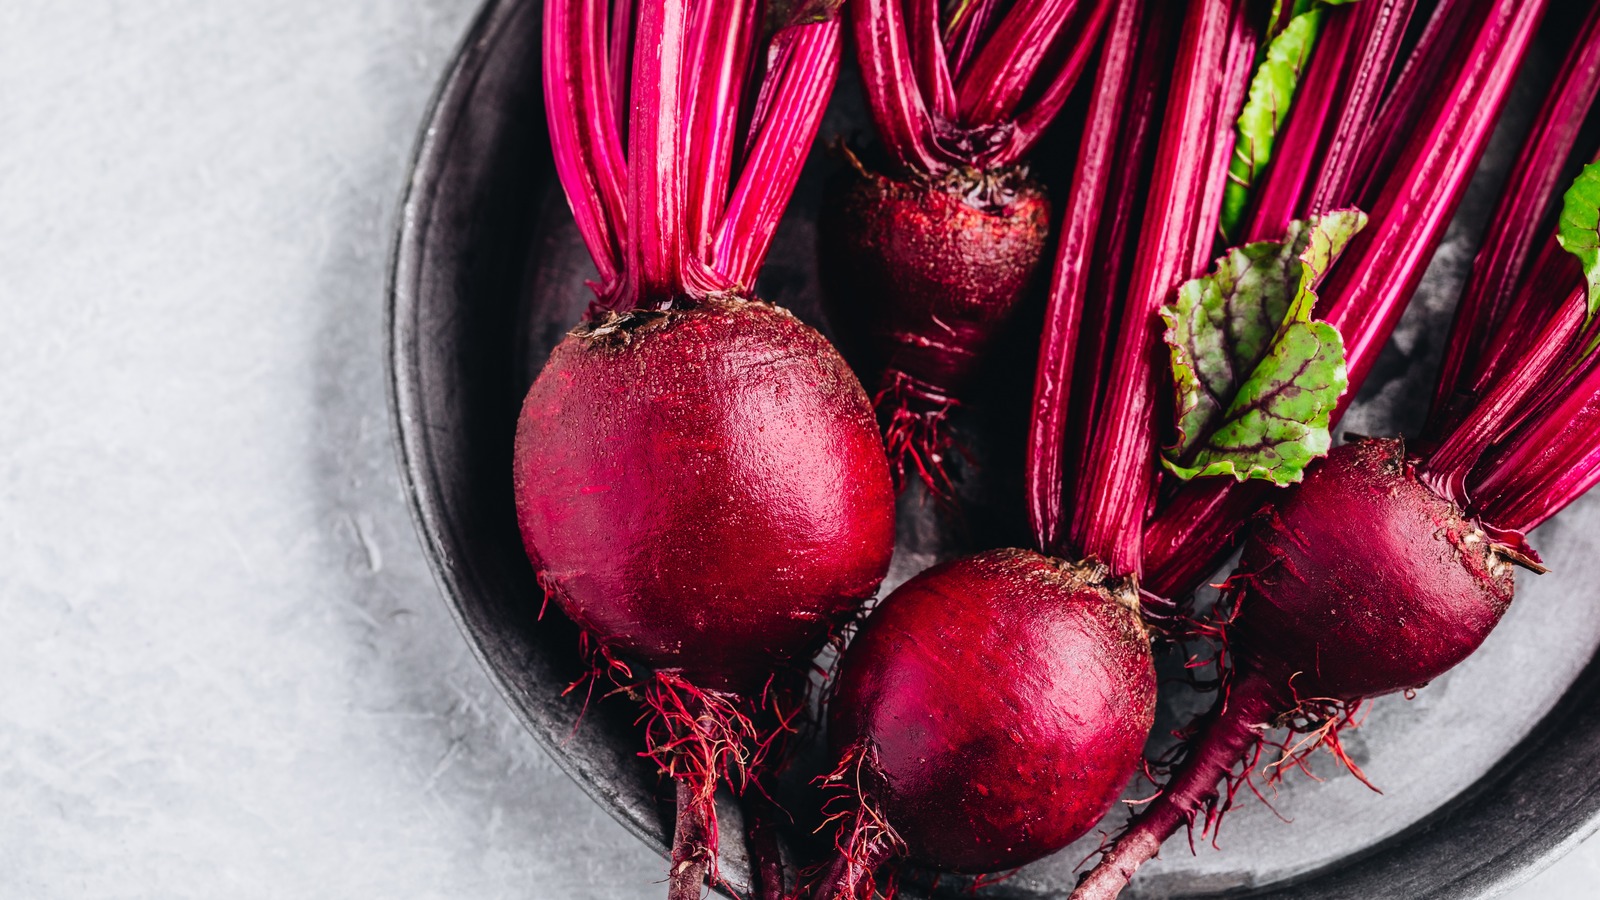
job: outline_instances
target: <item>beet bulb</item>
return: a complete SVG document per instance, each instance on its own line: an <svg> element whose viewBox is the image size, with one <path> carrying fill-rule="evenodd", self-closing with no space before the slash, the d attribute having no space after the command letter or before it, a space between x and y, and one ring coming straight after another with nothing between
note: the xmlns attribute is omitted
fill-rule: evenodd
<svg viewBox="0 0 1600 900"><path fill-rule="evenodd" d="M816 898L870 898L875 870L886 861L903 856L944 869L973 873L1008 870L1053 853L1088 831L1114 803L1131 778L1153 720L1156 689L1149 640L1127 584L1108 581L1104 567L1061 562L1032 551L996 550L932 567L898 588L874 611L843 657L829 714L829 739L840 765L824 784L838 792L828 808L840 821L839 854L814 887Z"/></svg>
<svg viewBox="0 0 1600 900"><path fill-rule="evenodd" d="M819 224L819 262L829 314L862 370L877 378L876 405L883 423L887 450L899 485L916 475L938 496L949 497L954 488L944 466L952 445L946 419L1038 273L1049 233L1050 205L1041 186L1016 166L992 172L956 168L940 177L888 178L854 163L831 186Z"/></svg>
<svg viewBox="0 0 1600 900"><path fill-rule="evenodd" d="M680 810L673 869L675 896L696 896L716 850L713 794L720 774L744 779L796 703L767 688L770 678L802 668L829 634L873 594L887 570L894 539L894 497L882 446L865 393L841 357L821 336L780 308L754 301L708 299L690 308L606 314L577 328L558 345L527 395L517 427L514 463L515 503L526 550L550 599L600 645L602 656L648 708L647 753L679 782Z"/></svg>
<svg viewBox="0 0 1600 900"><path fill-rule="evenodd" d="M1423 686L1465 659L1482 644L1509 606L1513 595L1513 557L1448 500L1421 482L1399 439L1366 439L1334 449L1286 500L1265 509L1232 580L1238 606L1229 646L1234 661L1222 698L1198 740L1161 794L1135 820L1072 894L1074 900L1107 900L1118 895L1139 865L1155 856L1164 840L1202 814L1220 816L1219 785L1231 777L1236 763L1273 727L1328 728L1341 710L1362 699Z"/></svg>

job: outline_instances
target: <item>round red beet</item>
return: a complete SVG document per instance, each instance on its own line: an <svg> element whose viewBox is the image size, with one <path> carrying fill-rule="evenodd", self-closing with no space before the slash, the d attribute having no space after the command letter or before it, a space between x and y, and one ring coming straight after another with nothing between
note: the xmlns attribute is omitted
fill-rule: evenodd
<svg viewBox="0 0 1600 900"><path fill-rule="evenodd" d="M830 319L847 351L880 390L879 402L890 416L903 409L902 416L940 417L953 406L1039 271L1049 232L1050 206L1041 186L1016 167L992 172L959 169L939 179L895 180L856 166L847 169L831 186L819 224L819 265ZM912 436L905 452L921 454L924 466L941 450L942 434ZM937 424L901 422L900 429L937 429Z"/></svg>
<svg viewBox="0 0 1600 900"><path fill-rule="evenodd" d="M526 396L516 435L514 497L527 552L554 601L614 654L678 673L702 688L757 691L773 671L807 660L827 633L872 595L887 570L894 539L894 495L868 399L843 360L821 336L783 310L760 302L712 299L692 309L612 314L574 330L556 349Z"/></svg>
<svg viewBox="0 0 1600 900"><path fill-rule="evenodd" d="M884 815L911 857L939 868L974 873L1011 869L1055 852L1088 831L1118 798L1133 773L1153 721L1156 686L1148 638L1130 597L1118 601L1099 581L1099 571L1021 550L998 550L936 566L901 586L876 609L845 654L831 710L830 741L842 758L869 748L868 802Z"/></svg>
<svg viewBox="0 0 1600 900"><path fill-rule="evenodd" d="M1360 777L1339 743L1338 732L1359 700L1423 685L1460 663L1482 644L1506 610L1513 596L1512 560L1455 506L1419 481L1400 440L1366 439L1334 449L1283 501L1265 510L1232 580L1239 606L1230 647L1236 664L1205 727L1159 796L1143 809L1072 894L1073 900L1111 900L1174 832L1204 816L1207 828L1227 809L1218 788L1272 727L1289 726L1315 732L1296 752L1307 752L1322 741Z"/></svg>
<svg viewBox="0 0 1600 900"><path fill-rule="evenodd" d="M1513 597L1513 563L1458 508L1419 482L1399 440L1367 439L1335 449L1282 504L1266 512L1246 547L1239 572L1248 585L1237 623L1235 648L1242 664L1281 674L1298 673L1293 686L1297 694L1351 700L1420 686L1443 674L1478 649L1506 610Z"/></svg>

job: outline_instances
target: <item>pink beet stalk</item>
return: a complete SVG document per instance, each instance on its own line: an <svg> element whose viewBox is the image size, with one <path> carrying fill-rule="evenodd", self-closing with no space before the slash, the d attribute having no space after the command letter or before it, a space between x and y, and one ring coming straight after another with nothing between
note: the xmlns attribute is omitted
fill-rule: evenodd
<svg viewBox="0 0 1600 900"><path fill-rule="evenodd" d="M1235 605L1225 689L1201 734L1160 795L1139 814L1074 891L1073 900L1112 899L1179 828L1204 818L1206 829L1214 827L1240 785L1250 780L1267 731L1283 725L1312 735L1295 750L1285 749L1280 764L1296 761L1306 746L1325 745L1359 776L1338 742L1338 733L1364 698L1420 687L1449 670L1480 646L1512 601L1514 565L1544 570L1520 531L1531 521L1540 521L1599 478L1600 440L1572 430L1568 424L1596 421L1587 406L1600 400L1587 298L1581 291L1560 306L1510 372L1460 424L1420 458L1397 440L1365 439L1334 449L1300 486L1267 506L1228 586ZM1507 0L1490 10L1473 45L1473 55L1518 57L1544 11L1541 4L1520 5ZM1498 64L1469 58L1456 70L1463 81L1499 82ZM1384 195L1390 204L1407 193L1388 187ZM1557 436L1568 439L1559 451L1549 446ZM1587 194L1576 191L1567 203L1582 203ZM1424 148L1411 161L1431 156Z"/></svg>
<svg viewBox="0 0 1600 900"><path fill-rule="evenodd" d="M553 2L545 5L544 95L558 177L566 190L578 229L600 274L598 290L603 299L617 289L621 270L620 240L625 237L624 186L626 172L615 109L609 83L616 73L608 69L606 5L598 2Z"/></svg>
<svg viewBox="0 0 1600 900"><path fill-rule="evenodd" d="M1205 178L1196 211L1190 270L1201 273L1212 260L1216 248L1223 239L1220 226L1223 197L1230 177L1228 163L1234 152L1236 120L1246 97L1257 52L1257 37L1250 23L1248 5L1239 5L1234 9L1229 28L1228 47L1222 62L1222 74L1212 115L1208 155L1203 172Z"/></svg>
<svg viewBox="0 0 1600 900"><path fill-rule="evenodd" d="M1159 126L1181 19L1180 9L1161 4L1146 10L1129 97L1117 132L1115 157L1119 162L1110 174L1107 205L1101 209L1101 226L1088 267L1088 284L1084 293L1068 294L1052 289L1051 316L1068 309L1081 318L1076 348L1066 444L1067 467L1056 491L1065 499L1074 497L1092 445L1092 432L1107 393L1104 389L1122 313L1145 205L1147 185L1153 174ZM1065 520L1060 518L1048 527L1059 536L1054 552L1068 553ZM1038 492L1052 489L1038 480L1029 489ZM1035 416L1053 415L1047 407L1035 406ZM1057 263L1064 267L1074 263L1061 254ZM1040 365L1049 363L1042 345ZM1058 392L1057 399L1068 399L1068 392Z"/></svg>
<svg viewBox="0 0 1600 900"><path fill-rule="evenodd" d="M1412 136L1408 151L1393 170L1367 225L1341 257L1322 286L1320 315L1337 326L1344 337L1350 387L1334 412L1335 421L1358 391L1415 288L1474 171L1544 6L1495 2L1469 38L1454 49L1466 58L1458 65L1437 64L1455 74L1452 83L1425 87L1444 98L1432 105L1424 134ZM1146 562L1149 589L1179 594L1192 590L1233 550L1238 532L1263 495L1261 486L1213 480L1185 484L1147 526L1151 556ZM1441 7L1435 17L1449 13L1454 7ZM1390 105L1403 100L1391 95Z"/></svg>
<svg viewBox="0 0 1600 900"><path fill-rule="evenodd" d="M1023 159L1057 116L1095 48L1115 5L1109 0L981 0L944 10L935 0L863 0L850 4L864 86L883 151L881 159L855 157L829 190L819 226L819 264L830 321L869 383L874 383L889 455L902 485L917 477L941 500L951 500L956 489L946 467L955 446L948 424L975 372L1040 270L1050 227L1050 205L1042 185L1030 176Z"/></svg>
<svg viewBox="0 0 1600 900"><path fill-rule="evenodd" d="M1463 412L1476 385L1481 360L1504 327L1524 270L1542 241L1541 267L1566 265L1577 279L1576 268L1556 244L1549 224L1555 186L1570 159L1583 121L1600 87L1600 6L1590 10L1535 122L1532 131L1508 177L1457 310L1431 409L1428 434L1436 435L1450 428Z"/></svg>
<svg viewBox="0 0 1600 900"><path fill-rule="evenodd" d="M1080 319L1089 284L1096 239L1116 168L1126 163L1118 154L1118 125L1133 90L1133 75L1144 3L1132 2L1120 5L1106 35L1084 134L1081 140L1050 291L1036 377L1026 473L1028 483L1029 513L1037 546L1051 553L1065 552L1064 498L1069 452L1067 434Z"/></svg>
<svg viewBox="0 0 1600 900"><path fill-rule="evenodd" d="M1436 86L1458 80L1462 46L1471 32L1483 19L1486 4L1481 0L1440 0L1426 25L1415 49L1406 61L1370 130L1360 141L1360 160L1348 186L1355 189L1355 202L1365 208L1375 200L1432 107L1437 103Z"/></svg>
<svg viewBox="0 0 1600 900"><path fill-rule="evenodd" d="M1308 195L1312 189L1328 133L1337 114L1341 83L1347 76L1349 47L1357 40L1360 17L1354 10L1332 9L1327 12L1328 20L1298 90L1276 154L1256 197L1245 235L1246 241L1277 240L1287 231L1290 222L1308 211ZM1361 9L1374 0L1362 0Z"/></svg>
<svg viewBox="0 0 1600 900"><path fill-rule="evenodd" d="M1369 0L1352 11L1357 33L1361 35L1352 75L1341 87L1340 98L1342 109L1327 147L1309 207L1311 213L1317 214L1355 204L1357 183L1361 172L1358 162L1363 145L1372 140L1372 130L1394 62L1416 4L1415 0Z"/></svg>
<svg viewBox="0 0 1600 900"><path fill-rule="evenodd" d="M715 883L719 836L714 797L719 782L742 792L777 754L799 711L807 666L820 645L874 594L892 555L895 499L870 401L838 352L790 313L752 298L754 280L817 128L840 62L841 25L821 7L801 22L769 21L757 0L647 0L620 4L610 19L606 0L553 0L545 5L545 92L557 173L599 274L590 314L554 350L527 393L516 428L512 488L525 549L547 598L580 627L593 669L585 680L608 680L642 702L645 755L675 784L678 811L667 891L672 900L698 900L708 877ZM782 896L769 842L759 826L751 834L760 890Z"/></svg>
<svg viewBox="0 0 1600 900"><path fill-rule="evenodd" d="M1372 220L1329 277L1323 296L1327 304L1326 317L1344 337L1350 383L1362 383L1418 282L1482 154L1512 82L1545 8L1542 2L1520 3L1500 0L1491 7L1449 92L1442 92L1437 102L1444 112L1420 140L1414 136L1398 168L1405 176L1391 179L1375 204ZM1341 411L1354 396L1348 392L1341 403Z"/></svg>
<svg viewBox="0 0 1600 900"><path fill-rule="evenodd" d="M1156 168L1108 384L1111 391L1097 421L1086 467L1089 476L1080 488L1071 530L1082 553L1105 562L1115 573L1136 574L1142 571L1142 525L1154 481L1156 444L1156 350L1160 345L1158 307L1169 301L1179 283L1194 276L1195 242L1203 217L1193 199L1203 194L1211 173L1204 170L1215 133L1236 4L1225 0L1200 0L1189 7L1177 55L1178 60L1161 135Z"/></svg>
<svg viewBox="0 0 1600 900"><path fill-rule="evenodd" d="M1526 534L1588 491L1600 478L1600 367L1589 363L1581 380L1515 445L1485 463L1486 473L1475 486L1475 507L1485 519L1494 522L1507 533Z"/></svg>

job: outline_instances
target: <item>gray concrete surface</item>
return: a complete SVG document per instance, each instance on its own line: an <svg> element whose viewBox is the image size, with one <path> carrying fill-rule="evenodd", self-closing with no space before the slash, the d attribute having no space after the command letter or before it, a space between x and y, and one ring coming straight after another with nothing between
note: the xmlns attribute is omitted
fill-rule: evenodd
<svg viewBox="0 0 1600 900"><path fill-rule="evenodd" d="M382 290L393 216L415 130L433 86L473 11L473 0L78 0L12 0L0 6L0 781L0 897L150 897L639 898L660 896L662 865L565 779L512 720L448 618L420 554L395 476L382 381ZM1600 896L1600 843L1591 842L1514 894L1518 900Z"/></svg>

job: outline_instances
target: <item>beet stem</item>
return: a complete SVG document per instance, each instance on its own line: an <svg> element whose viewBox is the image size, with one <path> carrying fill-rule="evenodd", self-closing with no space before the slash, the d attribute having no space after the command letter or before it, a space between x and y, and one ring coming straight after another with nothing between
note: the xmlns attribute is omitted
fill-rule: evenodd
<svg viewBox="0 0 1600 900"><path fill-rule="evenodd" d="M742 292L751 291L786 206L797 183L810 146L818 130L838 73L842 44L842 23L836 19L788 27L773 40L772 66L762 87L763 102L758 102L758 117L746 160L710 254L710 268Z"/></svg>
<svg viewBox="0 0 1600 900"><path fill-rule="evenodd" d="M1426 434L1435 438L1451 430L1462 412L1459 397L1470 395L1478 383L1475 376L1491 344L1510 338L1504 330L1534 249L1542 235L1541 266L1558 264L1553 254L1567 255L1555 243L1550 214L1560 197L1557 185L1565 170L1584 121L1600 88L1600 7L1591 10L1569 52L1505 184L1458 306L1438 378ZM1576 266L1569 265L1574 285L1582 283Z"/></svg>
<svg viewBox="0 0 1600 900"><path fill-rule="evenodd" d="M740 104L755 42L751 37L758 25L760 5L752 0L706 0L691 11L689 44L686 58L694 62L687 67L689 105L686 171L688 186L684 225L687 238L683 246L687 271L703 256L727 203L736 150Z"/></svg>
<svg viewBox="0 0 1600 900"><path fill-rule="evenodd" d="M1324 315L1344 336L1349 382L1353 388L1363 382L1424 272L1481 157L1523 57L1546 7L1546 0L1497 0L1472 40L1463 42L1466 58L1447 90L1440 91L1433 107L1438 116L1420 140L1412 136L1406 155L1385 187L1367 229L1357 236L1332 272L1322 296L1329 304ZM1335 420L1355 397L1354 388L1343 395L1334 414Z"/></svg>
<svg viewBox="0 0 1600 900"><path fill-rule="evenodd" d="M1223 699L1223 705L1160 795L1139 813L1071 894L1071 900L1113 900L1126 886L1139 866L1157 855L1164 841L1184 826L1192 826L1203 813L1214 820L1220 785L1286 706L1282 693L1270 680L1253 672L1240 672Z"/></svg>
<svg viewBox="0 0 1600 900"><path fill-rule="evenodd" d="M948 171L955 159L936 142L934 124L918 83L899 0L856 0L848 5L854 29L863 88L882 144L901 175L911 171L937 176Z"/></svg>
<svg viewBox="0 0 1600 900"><path fill-rule="evenodd" d="M1328 20L1299 86L1272 162L1265 173L1244 233L1246 242L1282 239L1291 220L1306 213L1306 197L1314 180L1338 102L1342 80L1346 77L1348 51L1355 38L1359 20L1352 9L1331 8L1325 11Z"/></svg>
<svg viewBox="0 0 1600 900"><path fill-rule="evenodd" d="M1196 211L1190 272L1203 272L1211 260L1221 235L1220 224L1223 200L1230 177L1229 167L1237 139L1236 124L1248 90L1257 52L1258 39L1250 25L1249 8L1244 5L1235 5L1232 17L1228 47L1223 65L1224 73L1218 87L1218 95L1212 118L1209 157L1204 170L1203 188Z"/></svg>
<svg viewBox="0 0 1600 900"><path fill-rule="evenodd" d="M1164 119L1156 165L1157 177L1152 187L1108 383L1110 390L1095 429L1074 516L1073 537L1083 553L1106 562L1119 575L1139 573L1142 559L1142 528L1155 477L1156 434L1154 426L1160 325L1155 310L1166 302L1181 281L1192 276L1193 238L1199 214L1194 201L1207 183L1207 163L1235 7L1229 0L1200 0L1190 6L1180 41L1171 95Z"/></svg>
<svg viewBox="0 0 1600 900"><path fill-rule="evenodd" d="M668 885L668 900L700 900L712 861L711 847L715 844L714 825L709 815L712 809L711 786L689 777L676 778L676 799L677 813Z"/></svg>
<svg viewBox="0 0 1600 900"><path fill-rule="evenodd" d="M1462 59L1461 51L1472 43L1464 34L1470 24L1484 20L1484 0L1440 0L1370 127L1360 140L1361 156L1356 168L1355 194L1349 200L1366 209L1377 196L1401 157L1417 134L1418 127L1441 85L1454 81Z"/></svg>
<svg viewBox="0 0 1600 900"><path fill-rule="evenodd" d="M1355 189L1365 173L1358 168L1362 143L1369 135L1402 40L1415 8L1416 0L1370 0L1355 9L1345 10L1343 14L1358 24L1358 34L1364 36L1353 70L1347 70L1339 92L1342 109L1336 126L1329 140L1309 207L1304 212L1320 214L1352 204L1355 200Z"/></svg>
<svg viewBox="0 0 1600 900"><path fill-rule="evenodd" d="M1114 0L1096 0L1080 30L1074 36L1074 43L1065 61L1049 84L1030 106L1015 114L1011 138L983 156L981 162L984 167L993 168L1017 164L1043 136L1067 101L1098 43L1098 39L1111 16ZM1116 4L1119 9L1128 5L1131 0Z"/></svg>
<svg viewBox="0 0 1600 900"><path fill-rule="evenodd" d="M1016 108L1055 40L1079 5L1078 0L1018 0L1011 7L968 69L958 80L956 91L961 122L969 126L994 125L1006 120Z"/></svg>
<svg viewBox="0 0 1600 900"><path fill-rule="evenodd" d="M1485 464L1487 475L1472 490L1479 499L1477 512L1501 530L1524 534L1555 515L1600 481L1600 366L1590 365L1582 382L1544 415L1536 428L1530 429L1495 459Z"/></svg>
<svg viewBox="0 0 1600 900"><path fill-rule="evenodd" d="M626 168L612 93L613 72L608 69L606 1L602 0L552 0L544 6L545 41L543 59L544 100L557 173L582 238L598 269L600 293L605 297L615 290L621 275L621 254L626 232L625 195Z"/></svg>
<svg viewBox="0 0 1600 900"><path fill-rule="evenodd" d="M1064 499L1077 496L1093 445L1092 436L1105 396L1114 342L1124 308L1149 183L1183 10L1169 4L1152 4L1143 8L1131 89L1117 131L1113 166L1107 191L1109 202L1099 213L1102 222L1089 260L1087 285L1082 305L1066 446L1071 449L1061 488ZM1059 556L1078 556L1076 548L1067 553L1067 524L1058 524Z"/></svg>
<svg viewBox="0 0 1600 900"><path fill-rule="evenodd" d="M1533 348L1468 416L1442 440L1419 469L1419 475L1434 491L1458 504L1464 504L1466 478L1483 454L1504 437L1529 412L1529 402L1552 377L1560 374L1558 368L1588 315L1586 289L1581 287L1570 295L1557 314L1547 322Z"/></svg>
<svg viewBox="0 0 1600 900"><path fill-rule="evenodd" d="M1050 289L1036 379L1026 467L1030 519L1037 549L1056 556L1065 554L1063 527L1068 446L1066 440L1076 352L1100 218L1116 167L1125 161L1118 157L1118 125L1129 91L1145 2L1120 3L1103 47L1086 126L1080 145Z"/></svg>
<svg viewBox="0 0 1600 900"><path fill-rule="evenodd" d="M934 115L952 121L956 118L956 100L946 51L940 28L941 0L906 0L908 23L912 44L911 52L922 94L931 107Z"/></svg>

